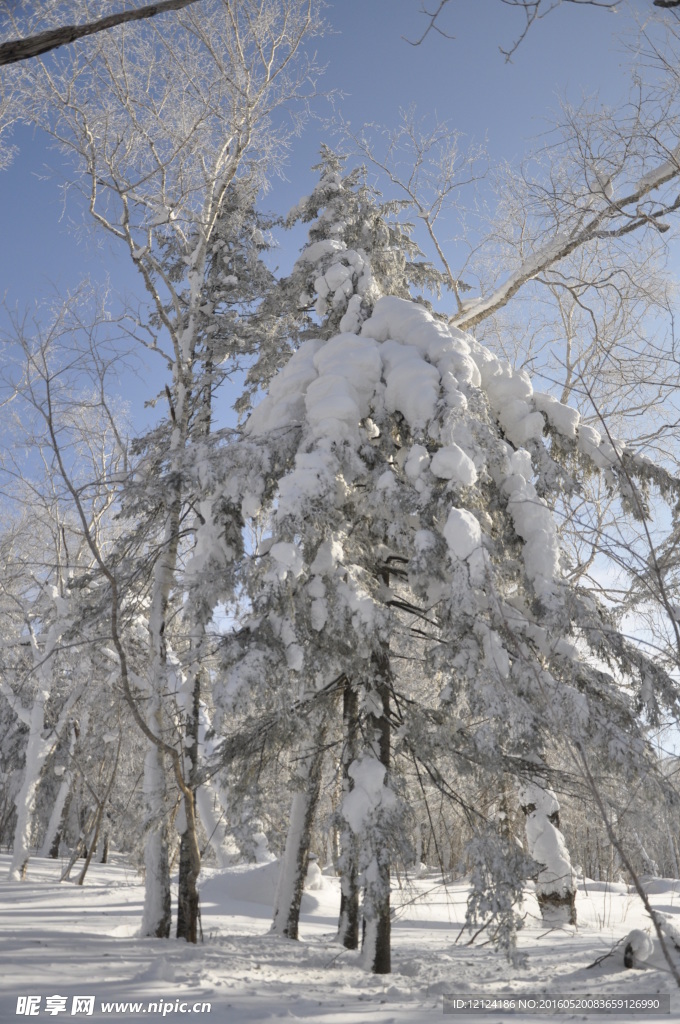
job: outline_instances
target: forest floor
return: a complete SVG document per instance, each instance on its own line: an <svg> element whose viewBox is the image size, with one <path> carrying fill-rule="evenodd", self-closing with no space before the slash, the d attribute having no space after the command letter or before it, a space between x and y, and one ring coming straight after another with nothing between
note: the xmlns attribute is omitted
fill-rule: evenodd
<svg viewBox="0 0 680 1024"><path fill-rule="evenodd" d="M324 876L321 888L304 895L300 942L285 941L268 935L277 865L239 866L223 872L207 871L202 888L202 944L137 938L144 891L137 873L117 857L110 865L91 865L84 887L59 882L60 863L34 857L24 883L7 882L9 856L0 856L0 1022L24 1018L141 1021L186 1019L186 1013L204 1013L217 1024L260 1024L278 1020L328 1024L422 1024L437 1020L497 1024L539 1024L543 1021L680 1021L680 996L655 937L652 956L641 969L625 970L621 945L598 965L590 967L631 930L650 928L640 899L623 884L581 882L577 905L579 925L545 931L531 893L524 902L525 925L519 935L519 950L526 955L526 966L514 966L488 944L485 930L470 944L470 934L463 930L467 893L463 882L444 885L441 878L429 877L393 887L393 973L380 977L368 975L359 965L357 953L346 952L333 942L339 903L338 880ZM553 1014L539 1008L541 999L637 998L670 995L670 1012L596 1013L583 1007ZM651 878L646 883L653 907L680 920L680 881ZM507 1008L472 1014L455 1011L455 1001L481 997L507 1000ZM536 999L536 1008L518 1008L520 996Z"/></svg>

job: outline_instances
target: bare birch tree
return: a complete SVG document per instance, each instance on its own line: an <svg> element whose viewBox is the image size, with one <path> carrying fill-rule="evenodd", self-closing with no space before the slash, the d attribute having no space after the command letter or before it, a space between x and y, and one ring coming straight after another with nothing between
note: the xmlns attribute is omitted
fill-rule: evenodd
<svg viewBox="0 0 680 1024"><path fill-rule="evenodd" d="M125 449L108 405L88 376L85 358L94 334L76 339L81 332L85 292L63 305L49 322L40 326L14 317L11 330L1 336L8 356L1 384L3 437L9 442L0 457L0 479L7 510L7 524L3 537L3 620L9 635L0 690L27 733L22 785L16 797L17 821L10 875L17 879L25 874L31 843L36 797L44 767L67 731L72 731L74 714L92 699L91 676L100 673L106 680L112 672L104 657L83 643L79 623L82 611L77 590L93 568L83 525L78 519L56 455L64 451L72 482L78 493L87 530L104 550L103 537L117 493L110 479L124 469ZM75 377L87 391L77 403L72 392ZM58 816L48 830L54 835L60 821ZM63 810L68 790L56 801ZM103 347L98 359L106 361Z"/></svg>
<svg viewBox="0 0 680 1024"><path fill-rule="evenodd" d="M282 159L291 129L290 114L301 110L315 66L302 49L305 37L319 29L316 0L217 0L194 11L188 8L170 19L153 19L130 28L121 27L30 62L23 80L31 116L73 160L74 176L70 184L80 190L97 225L124 246L145 290L151 312L137 333L159 362L161 391L168 403L162 457L163 488L160 495L158 551L153 566L149 623L150 666L144 710L144 731L149 741L145 782L149 821L143 934L165 937L170 929L167 822L168 794L165 765L175 742L174 712L181 683L168 652L168 615L173 595L177 593L180 541L188 494L186 468L205 390L200 384L206 338L216 329L215 310L206 306L203 289L218 221L230 187L239 177L261 182L274 161ZM193 790L174 772L183 794L186 822L195 822ZM201 861L194 833L191 876L194 887ZM81 17L87 18L96 8L87 3Z"/></svg>

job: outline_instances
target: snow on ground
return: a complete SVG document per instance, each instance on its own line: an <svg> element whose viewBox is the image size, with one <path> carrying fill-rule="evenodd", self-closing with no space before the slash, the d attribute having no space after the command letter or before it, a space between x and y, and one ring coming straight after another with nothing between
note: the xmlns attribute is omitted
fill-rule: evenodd
<svg viewBox="0 0 680 1024"><path fill-rule="evenodd" d="M680 1019L680 998L654 937L654 953L639 970L623 969L623 945L595 967L588 968L635 928L647 932L649 924L639 900L624 884L580 883L577 901L579 927L548 931L541 925L533 895L524 904L526 919L518 944L528 958L526 967L513 967L487 944L485 931L469 946L469 934L461 932L467 891L461 882L444 886L440 878L425 877L409 883L394 881L393 974L384 977L368 976L357 964L357 954L346 952L333 942L339 903L338 880L324 876L322 888L304 895L300 943L269 936L277 864L242 866L207 873L202 888L203 945L137 938L144 890L134 871L119 860L108 866L91 865L84 888L59 881L59 863L32 858L27 882L8 882L9 856L0 856L0 1021L19 1020L32 1014L16 1012L18 997L40 996L38 1019L78 1018L99 1021L186 1020L186 1012L200 1013L199 1004L210 1003L209 1019L221 1022L256 1024L279 1020L331 1024L417 1024L437 1020L538 1024L543 1020L671 1021ZM510 997L528 993L553 996L636 996L671 993L671 1014L567 1013L552 1016L528 1012L443 1015L443 997ZM647 887L654 907L680 925L680 882L653 878ZM74 997L95 997L93 1013L72 1012ZM140 1003L106 1012L104 1003Z"/></svg>

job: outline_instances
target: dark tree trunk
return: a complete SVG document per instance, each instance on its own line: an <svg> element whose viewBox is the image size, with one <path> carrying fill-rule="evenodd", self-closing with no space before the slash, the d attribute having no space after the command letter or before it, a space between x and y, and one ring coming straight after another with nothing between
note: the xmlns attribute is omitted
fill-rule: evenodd
<svg viewBox="0 0 680 1024"><path fill-rule="evenodd" d="M67 794L62 807L58 822L55 822L54 831L48 850L46 846L49 836L45 836L45 843L43 846L43 855L53 859L58 859L60 846L64 837L67 826L73 794L73 786L72 781L69 785ZM69 748L69 752L72 756L75 746L75 729L74 726ZM50 819L50 826L52 823L52 819Z"/></svg>
<svg viewBox="0 0 680 1024"><path fill-rule="evenodd" d="M341 897L338 930L338 940L345 948L353 950L359 947L359 912L360 890L358 880L358 854L356 838L351 830L345 826L341 834L341 852L339 861L341 874ZM342 756L342 788L343 796L353 789L354 783L348 771L349 767L356 758L359 751L359 708L358 695L349 680L345 680L343 695L343 720L344 740Z"/></svg>
<svg viewBox="0 0 680 1024"><path fill-rule="evenodd" d="M390 860L388 844L386 840L375 853L378 865L378 895L370 909L371 917L364 920L364 944L370 941L372 948L366 948L367 964L374 974L389 974L391 970L390 868ZM381 715L369 714L367 721L368 736L376 737L374 743L377 757L385 769L388 777L391 765L391 739L390 710L391 675L389 653L386 646L371 658L376 691L381 707ZM374 928L376 934L367 938Z"/></svg>
<svg viewBox="0 0 680 1024"><path fill-rule="evenodd" d="M197 838L196 797L199 749L198 735L199 729L200 695L201 691L199 670L194 678L192 710L186 724L187 753L192 766L189 775L189 794L184 794L185 827L180 840L178 897L177 938L183 938L188 942L197 943L200 915L200 904L197 884L200 871L200 855Z"/></svg>
<svg viewBox="0 0 680 1024"><path fill-rule="evenodd" d="M194 943L198 942L199 896L195 874L192 869L192 840L186 828L180 839L177 931L177 938L183 938L188 942Z"/></svg>
<svg viewBox="0 0 680 1024"><path fill-rule="evenodd" d="M59 850L61 842L62 836L61 830L58 830L55 835L49 853L49 857L53 859L58 859L59 855Z"/></svg>
<svg viewBox="0 0 680 1024"><path fill-rule="evenodd" d="M162 891L162 902L160 908L160 912L153 936L160 939L166 939L170 937L171 929L171 895L169 887L164 883ZM169 877L167 830L163 828L159 840L158 854L156 863L160 878L165 882Z"/></svg>
<svg viewBox="0 0 680 1024"><path fill-rule="evenodd" d="M68 864L62 872L60 879L61 882L69 880L71 871L79 858L87 856L88 836L91 834L95 824L96 814L93 814L90 819L86 827L82 829L76 843Z"/></svg>
<svg viewBox="0 0 680 1024"><path fill-rule="evenodd" d="M97 846L102 817L103 811L103 803L98 809L95 821L94 832L89 847L89 851L86 847L85 862L76 882L76 885L83 886L86 874Z"/></svg>
<svg viewBox="0 0 680 1024"><path fill-rule="evenodd" d="M98 804L94 824L94 828L88 852L86 856L85 863L77 880L77 885L83 885L86 874L93 856L97 847L101 825L104 817L105 809L113 787L117 772L122 741L122 734L119 737L115 759L105 791L102 797L98 799Z"/></svg>

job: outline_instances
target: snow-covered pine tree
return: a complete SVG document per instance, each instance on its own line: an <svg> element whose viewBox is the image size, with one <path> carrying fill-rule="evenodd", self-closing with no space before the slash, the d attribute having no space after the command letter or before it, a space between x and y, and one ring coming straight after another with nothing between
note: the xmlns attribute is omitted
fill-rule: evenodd
<svg viewBox="0 0 680 1024"><path fill-rule="evenodd" d="M561 453L620 478L623 457L628 482L633 472L649 477L649 464L628 456L579 423L575 411L533 391L527 375L517 374L472 339L440 323L424 307L399 298L382 297L360 331L302 345L247 422L241 447L233 448L232 492L242 488L245 512L253 514L255 496L275 495L272 538L261 548L252 594L251 643L237 654L244 686L256 651L259 669L282 653L291 676L320 689L344 673L358 693L364 746L348 770L355 783L342 812L358 839L365 890L366 956L370 968L382 963L377 928L389 916L387 861L399 802L393 786L384 731L398 735L397 752L435 765L445 750L463 772L472 765L537 786L536 755L557 743L615 763L619 773L637 772L647 753L639 709L653 714L658 702L677 709L677 691L662 669L626 640L594 597L562 579L556 524L538 489L567 489L575 484L556 457ZM405 622L429 621L432 637L421 670L431 684L415 695L401 690L398 663L389 661ZM568 893L563 845L556 841L541 845L541 855L561 857L554 903ZM558 807L553 800L531 801L534 831L545 833ZM675 482L656 472L656 481L675 491Z"/></svg>
<svg viewBox="0 0 680 1024"><path fill-rule="evenodd" d="M306 314L296 333L295 344L310 336L331 337L336 330L357 330L380 294L410 295L409 287L437 289L443 279L424 258L410 236L412 226L401 224L395 216L403 204L382 202L379 195L367 185L362 168L343 175L344 158L324 147L318 170L319 182L311 194L290 212L287 223L310 222L308 240L289 278L283 280L273 298L279 309ZM306 863L310 830L295 825L293 831L297 839L294 851L289 836L275 912L275 929L286 935L297 935L297 920L303 880L297 866ZM349 905L343 895L342 921L358 921L358 889L346 871L342 886L352 893ZM294 797L294 819L306 820L313 811L305 802L314 788L305 787ZM251 379L259 381L271 371L271 346L251 370ZM314 776L321 769L304 736L300 763L316 765ZM353 684L341 673L339 677L345 689L344 701L354 702ZM342 857L357 867L348 850L354 849L354 839L346 833ZM313 731L322 735L327 708L320 709L320 719ZM348 791L355 783L347 771L351 762L345 758L345 787ZM296 695L305 703L309 698L306 686ZM354 747L356 737L345 736L345 746ZM265 300L263 309L268 311L272 303ZM354 715L344 720L355 724ZM252 578L246 587L252 593ZM356 944L353 936L348 944ZM299 785L301 776L295 773Z"/></svg>
<svg viewBox="0 0 680 1024"><path fill-rule="evenodd" d="M386 200L368 183L365 168L360 167L344 173L345 157L324 146L321 151L321 162L314 167L319 179L312 193L303 199L289 212L286 223L290 227L298 222L309 223L308 239L289 277L280 281L277 305L307 313L306 321L298 333L298 338L328 338L339 332L358 330L380 295L392 295L409 298L412 290L438 292L447 279L426 259L413 238L413 225L396 216L409 205L402 201Z"/></svg>
<svg viewBox="0 0 680 1024"><path fill-rule="evenodd" d="M648 756L639 710L653 715L659 704L677 708L677 690L663 670L618 632L612 616L589 594L562 577L557 527L542 494L574 492L579 472L600 472L629 499L634 477L657 484L666 495L677 493L677 482L580 423L577 412L534 390L526 373L516 373L484 347L402 296L378 296L371 252L362 251L362 277L347 269L330 302L342 333L330 337L326 324L300 346L245 425L242 442L225 453L230 468L224 496L241 503L245 519L269 507L273 530L246 575L253 616L231 646L227 706L269 677L271 687L287 686L312 712L318 695L345 679L356 694L361 744L350 766L342 813L355 840L364 891L364 958L371 970L389 971L389 866L403 809L392 758L416 759L445 784L440 767L453 761L457 772L483 771L488 779L512 777L543 799L527 801L535 854L555 885L543 891L545 905L570 917L573 909L571 866L554 824L558 808L540 758L555 746L586 753L633 775ZM323 282L345 245L318 246L318 238L307 247L321 258L323 275L310 267L308 279L329 308ZM405 636L422 651L421 684L409 687L397 660ZM348 289L364 279L372 281L363 294ZM339 209L323 221L343 224Z"/></svg>

